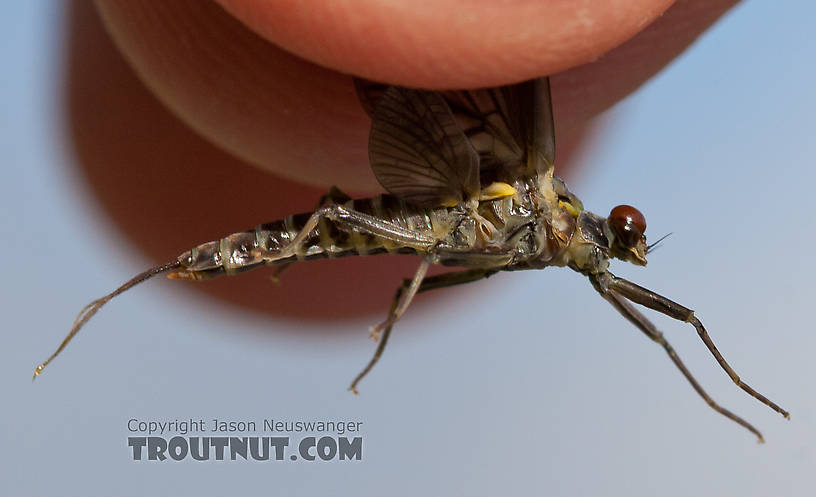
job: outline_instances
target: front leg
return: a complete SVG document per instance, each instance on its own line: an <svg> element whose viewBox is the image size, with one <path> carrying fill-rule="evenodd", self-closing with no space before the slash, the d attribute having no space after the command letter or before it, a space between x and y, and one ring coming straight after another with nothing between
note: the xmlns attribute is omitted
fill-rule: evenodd
<svg viewBox="0 0 816 497"><path fill-rule="evenodd" d="M649 290L607 272L588 276L595 289L625 317L651 339L661 345L698 394L702 397L711 408L744 427L756 435L761 443L763 438L759 431L743 419L718 405L702 388L686 367L662 333L628 301L637 303L678 320L691 323L723 369L727 372L734 382L748 393L784 416L789 419L789 413L757 392L741 380L715 347L702 324L694 315L693 311Z"/></svg>
<svg viewBox="0 0 816 497"><path fill-rule="evenodd" d="M660 330L631 304L622 297L611 292L601 290L596 286L600 294L622 315L653 341L662 346L672 361L698 394L712 409L745 428L757 436L760 443L764 442L763 436L756 428L739 416L722 407L711 398L709 394L705 391L685 365L679 356Z"/></svg>
<svg viewBox="0 0 816 497"><path fill-rule="evenodd" d="M674 319L692 324L696 330L700 338L721 367L725 371L735 384L747 393L780 414L789 420L790 414L778 405L754 389L742 380L731 366L726 361L713 342L700 320L695 316L693 311L665 297L622 278L618 278L607 272L594 277L601 288L623 297L631 301L659 312Z"/></svg>

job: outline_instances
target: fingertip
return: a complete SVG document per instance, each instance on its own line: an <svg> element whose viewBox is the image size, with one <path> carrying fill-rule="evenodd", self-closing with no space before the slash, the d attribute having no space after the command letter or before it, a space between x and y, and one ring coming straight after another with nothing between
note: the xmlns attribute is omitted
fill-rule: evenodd
<svg viewBox="0 0 816 497"><path fill-rule="evenodd" d="M213 3L194 0L97 0L97 6L108 32L142 80L163 103L194 130L233 155L284 177L323 186L338 184L355 191L377 191L377 183L367 170L367 139L368 119L359 105L350 78L297 57L260 38Z"/></svg>
<svg viewBox="0 0 816 497"><path fill-rule="evenodd" d="M462 2L458 0L441 0L434 2L384 2L377 0L314 0L306 3L289 0L217 0L226 10L264 38L295 54L329 68L375 80L415 87L452 88L495 86L560 71L592 61L633 36L658 17L672 4L673 0L631 0L627 2L579 2L560 0L511 0L500 2Z"/></svg>
<svg viewBox="0 0 816 497"><path fill-rule="evenodd" d="M234 11L232 15L215 3L192 0L96 0L110 35L144 82L175 114L207 139L236 156L280 176L325 188L334 184L353 191L373 193L380 190L367 164L367 139L370 122L361 109L348 76L298 57L256 34L281 24L281 38L292 37L322 53L319 57L338 56L340 70L409 85L435 87L491 86L552 72L545 64L549 53L560 64L570 64L563 54L582 59L593 58L652 18L668 0L633 0L614 12L593 6L596 16L565 19L566 14L583 12L574 3L544 2L552 15L546 20L529 14L527 24L534 34L517 29L501 40L502 26L512 24L515 5L528 5L520 0L504 0L493 25L461 34L476 33L475 39L458 38L434 17L423 30L420 15L429 8L418 5L396 20L380 13L381 23L361 9L356 20L350 5L366 5L374 0L339 0L330 4L325 0L288 4L282 0L220 0ZM734 4L737 0L688 0L678 4L636 36L595 62L558 74L553 81L559 148L584 127L587 121L631 92L685 49L701 33ZM546 36L559 37L543 28L556 17L562 19L561 34L573 32L573 44L546 42ZM606 26L603 37L579 36L574 33ZM469 23L479 23L473 9L490 7L468 5ZM356 27L369 37L342 35ZM237 16L256 27L254 33ZM395 29L407 30L403 40ZM452 2L440 0L440 10ZM568 13L556 16L559 6ZM614 22L621 14L626 22ZM368 32L358 26L367 22Z"/></svg>

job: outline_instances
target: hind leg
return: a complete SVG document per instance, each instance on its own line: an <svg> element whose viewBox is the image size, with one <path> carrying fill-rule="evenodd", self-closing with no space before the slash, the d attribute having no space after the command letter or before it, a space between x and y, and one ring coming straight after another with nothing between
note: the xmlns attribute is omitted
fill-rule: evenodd
<svg viewBox="0 0 816 497"><path fill-rule="evenodd" d="M405 295L410 293L411 300L415 294L431 290L459 285L484 279L499 271L495 269L472 269L452 273L448 273L424 278L424 272L418 285L417 282L418 271L413 280L406 278L396 292L389 311L389 318L381 324L384 328L383 333L373 356L362 371L356 376L348 389L357 395L357 385L372 369L379 360L387 344L394 323L405 309L397 315L398 309L404 300ZM407 307L410 302L410 298L403 306ZM416 284L416 289L411 293L411 288ZM391 318L397 314L396 320Z"/></svg>
<svg viewBox="0 0 816 497"><path fill-rule="evenodd" d="M315 207L315 210L328 203L335 204L343 204L351 200L351 197L337 187L333 185L328 192L321 196ZM277 285L281 283L279 278L281 273L295 263L293 262L289 262L278 266L274 269L273 273L270 277L270 280Z"/></svg>
<svg viewBox="0 0 816 497"><path fill-rule="evenodd" d="M369 235L398 246L412 248L419 252L426 253L430 251L436 243L436 239L431 236L419 232L339 204L328 204L321 207L310 216L295 237L283 248L276 250L270 250L258 247L252 254L267 261L272 262L294 256L300 259L303 255L304 245L311 235L319 230L320 223L324 220L332 221L338 229L348 232L357 232Z"/></svg>

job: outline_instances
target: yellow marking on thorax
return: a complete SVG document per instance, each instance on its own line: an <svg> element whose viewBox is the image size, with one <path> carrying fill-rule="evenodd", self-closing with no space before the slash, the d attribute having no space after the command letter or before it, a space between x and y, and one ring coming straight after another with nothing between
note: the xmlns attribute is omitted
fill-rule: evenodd
<svg viewBox="0 0 816 497"><path fill-rule="evenodd" d="M517 190L512 186L503 182L494 182L486 187L481 189L479 199L479 201L487 201L511 196L517 193Z"/></svg>
<svg viewBox="0 0 816 497"><path fill-rule="evenodd" d="M567 202L560 200L558 202L559 207L569 212L572 216L576 218L579 216L580 212L573 205L568 202Z"/></svg>

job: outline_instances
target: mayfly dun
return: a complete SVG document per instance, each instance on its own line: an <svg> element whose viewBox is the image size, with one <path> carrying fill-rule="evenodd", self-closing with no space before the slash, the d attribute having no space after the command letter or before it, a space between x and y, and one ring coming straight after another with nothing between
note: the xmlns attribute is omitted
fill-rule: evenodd
<svg viewBox="0 0 816 497"><path fill-rule="evenodd" d="M115 296L160 273L175 279L204 280L223 275L234 275L262 265L276 265L279 271L293 263L318 258L389 253L414 254L422 259L414 276L399 286L386 319L371 329L372 336L380 341L372 358L349 388L356 393L357 385L381 357L393 327L418 293L480 280L502 271L539 269L551 266L568 267L587 277L597 292L631 323L663 348L700 397L713 409L752 432L762 442L762 434L742 418L717 404L700 386L664 336L633 304L638 304L692 326L721 367L739 388L788 419L789 413L745 383L728 364L693 311L661 295L616 276L608 270L611 258L643 266L656 243L646 245L646 219L635 207L617 205L606 218L584 210L582 203L553 172L555 152L554 130L548 77L492 89L435 92L383 85L358 79L355 83L362 105L373 120L369 140L370 165L377 179L389 194L354 201L334 187L314 212L295 215L196 246L170 262L151 268L83 308L57 350L34 371L36 378L98 310ZM425 277L430 264L460 267L460 271Z"/></svg>

